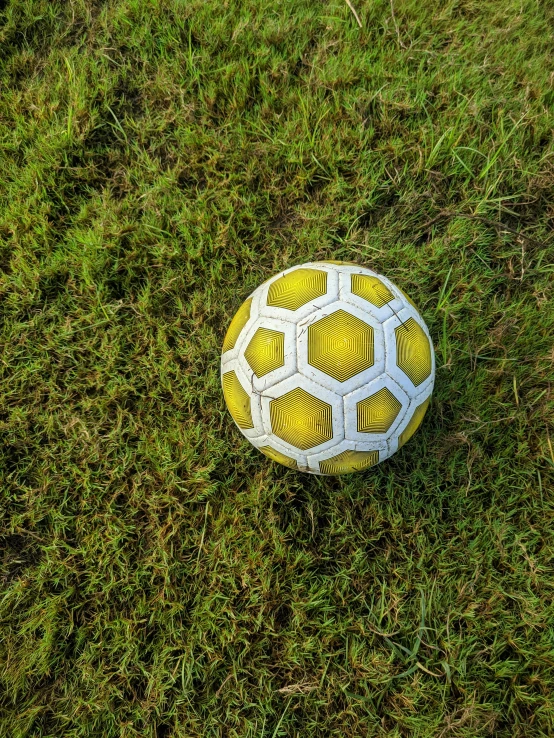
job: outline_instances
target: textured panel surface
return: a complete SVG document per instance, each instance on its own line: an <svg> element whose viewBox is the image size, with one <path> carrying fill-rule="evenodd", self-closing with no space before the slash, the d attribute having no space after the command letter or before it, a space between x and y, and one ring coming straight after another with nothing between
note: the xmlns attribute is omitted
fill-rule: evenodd
<svg viewBox="0 0 554 738"><path fill-rule="evenodd" d="M326 474L333 475L349 473L357 471L361 471L377 464L379 460L379 453L377 450L371 451L362 451L348 450L326 460L320 461L319 466L322 474Z"/></svg>
<svg viewBox="0 0 554 738"><path fill-rule="evenodd" d="M267 298L267 305L294 311L312 300L325 294L327 290L327 273L321 270L313 269L298 269L282 276L270 285Z"/></svg>
<svg viewBox="0 0 554 738"><path fill-rule="evenodd" d="M275 435L297 448L304 450L314 447L333 438L332 417L332 407L328 404L299 387L270 402L270 419L272 431Z"/></svg>
<svg viewBox="0 0 554 738"><path fill-rule="evenodd" d="M401 402L392 394L388 388L384 387L376 393L357 403L357 428L358 432L369 433L386 433L393 423L402 407Z"/></svg>
<svg viewBox="0 0 554 738"><path fill-rule="evenodd" d="M415 409L411 418L406 427L399 437L398 448L404 445L412 436L422 422L430 401L430 397L429 397Z"/></svg>
<svg viewBox="0 0 554 738"><path fill-rule="evenodd" d="M387 459L417 431L428 406L435 374L435 361L432 341L423 320L407 296L385 276L351 262L330 259L303 264L276 275L255 290L237 312L225 336L221 366L222 382L227 405L242 433L268 457L296 471L330 475L359 471Z"/></svg>
<svg viewBox="0 0 554 738"><path fill-rule="evenodd" d="M222 379L224 398L230 413L237 424L242 429L249 429L254 427L252 419L250 398L248 394L242 386L234 370L223 374Z"/></svg>
<svg viewBox="0 0 554 738"><path fill-rule="evenodd" d="M241 305L233 318L225 336L223 344L223 352L231 350L235 345L240 333L248 321L250 317L252 298L249 298Z"/></svg>
<svg viewBox="0 0 554 738"><path fill-rule="evenodd" d="M351 292L356 295L366 300L375 306L380 308L394 299L394 296L381 280L374 276L359 274L351 274Z"/></svg>
<svg viewBox="0 0 554 738"><path fill-rule="evenodd" d="M253 313L249 322L242 332L233 351L236 355L237 361L244 375L244 380L239 374L239 379L251 395L263 392L275 384L297 373L297 327L293 322L264 315L259 317Z"/></svg>
<svg viewBox="0 0 554 738"><path fill-rule="evenodd" d="M298 467L296 460L282 453L268 445L258 448L261 452L271 459L283 465L293 469L297 469Z"/></svg>
<svg viewBox="0 0 554 738"><path fill-rule="evenodd" d="M345 431L345 439L357 442L355 447L359 450L367 450L359 446L360 443L371 443L371 448L376 448L376 443L386 443L402 424L410 405L410 399L400 386L386 374L382 374L377 378L344 397ZM382 453L379 460L383 460ZM405 379L407 385L409 380Z"/></svg>
<svg viewBox="0 0 554 738"><path fill-rule="evenodd" d="M285 336L283 332L278 331L267 328L261 327L256 330L254 335L251 339L244 353L247 362L254 373L259 378L284 365L284 348Z"/></svg>
<svg viewBox="0 0 554 738"><path fill-rule="evenodd" d="M353 315L343 310L338 310L330 315L310 325L308 329L308 363L337 380L343 382L374 365L374 333L372 327Z"/></svg>
<svg viewBox="0 0 554 738"><path fill-rule="evenodd" d="M430 343L425 333L421 327L413 318L409 318L406 322L395 328L397 356L397 365L409 378L416 387L430 376L432 369L432 360Z"/></svg>

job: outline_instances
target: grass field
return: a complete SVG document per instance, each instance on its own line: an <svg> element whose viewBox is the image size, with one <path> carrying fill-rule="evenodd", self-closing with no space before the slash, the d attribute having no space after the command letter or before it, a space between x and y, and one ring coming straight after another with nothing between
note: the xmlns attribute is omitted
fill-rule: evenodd
<svg viewBox="0 0 554 738"><path fill-rule="evenodd" d="M553 202L554 6L546 0L351 0L362 27L344 0L202 0L9 0L0 3L0 629L0 735L4 738L278 738L549 736L554 734L554 414ZM295 263L324 258L355 260L388 275L419 303L436 345L437 377L434 399L420 432L395 457L368 473L332 479L301 475L266 460L242 438L225 410L219 383L219 352L227 323L246 295L271 274Z"/></svg>

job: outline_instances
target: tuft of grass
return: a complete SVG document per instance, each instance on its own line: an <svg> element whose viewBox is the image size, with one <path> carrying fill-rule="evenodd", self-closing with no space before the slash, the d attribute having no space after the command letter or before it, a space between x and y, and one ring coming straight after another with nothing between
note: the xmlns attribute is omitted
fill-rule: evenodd
<svg viewBox="0 0 554 738"><path fill-rule="evenodd" d="M0 480L0 735L12 738L152 738L320 736L546 737L554 733L553 566L554 562L552 340L554 333L552 207L552 5L534 0L352 0L361 28L347 2L151 0L9 0L0 4ZM439 368L433 403L421 431L394 458L367 473L338 479L302 476L263 459L235 430L223 406L218 376L219 352L226 325L245 296L269 275L292 264L329 257L362 262L391 277L419 303L435 342Z"/></svg>

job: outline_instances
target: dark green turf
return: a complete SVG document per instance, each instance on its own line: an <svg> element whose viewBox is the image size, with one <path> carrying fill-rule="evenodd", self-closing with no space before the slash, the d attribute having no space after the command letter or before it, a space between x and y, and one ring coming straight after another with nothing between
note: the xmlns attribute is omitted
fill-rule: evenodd
<svg viewBox="0 0 554 738"><path fill-rule="evenodd" d="M549 736L554 733L554 556L553 345L553 4L543 0L352 0L362 29L345 1L13 0L0 3L0 479L0 736L9 738L278 738ZM227 323L246 295L268 276L292 264L323 258L357 260L391 277L420 304L437 352L436 394L421 430L394 458L368 473L337 479L305 477L266 460L241 437L224 408L218 377L220 347Z"/></svg>

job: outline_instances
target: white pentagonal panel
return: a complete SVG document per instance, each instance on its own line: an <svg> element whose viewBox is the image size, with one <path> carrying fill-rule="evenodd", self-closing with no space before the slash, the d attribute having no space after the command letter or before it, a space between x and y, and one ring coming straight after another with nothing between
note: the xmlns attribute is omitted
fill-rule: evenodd
<svg viewBox="0 0 554 738"><path fill-rule="evenodd" d="M410 403L410 398L394 380L385 373L376 379L344 397L345 427L345 439L364 443L381 442L386 442L396 431L405 416Z"/></svg>
<svg viewBox="0 0 554 738"><path fill-rule="evenodd" d="M384 336L382 325L371 315L350 304L338 300L308 316L297 325L298 370L307 377L340 395L345 395L366 384L383 373L385 365ZM367 343L368 335L363 332L370 328L372 342L371 361L367 352ZM352 327L348 324L352 318ZM321 334L325 334L323 342Z"/></svg>
<svg viewBox="0 0 554 738"><path fill-rule="evenodd" d="M329 448L344 438L344 419L342 398L336 394L300 375L296 374L264 391L261 396L261 407L263 426L268 437L277 437L282 445L302 453L306 453Z"/></svg>
<svg viewBox="0 0 554 738"><path fill-rule="evenodd" d="M383 325L385 335L386 355L386 371L405 391L411 397L415 397L433 387L435 372L435 358L432 342L426 325L421 317L415 309L410 306L405 308L398 314L387 320ZM428 342L428 353L423 337L425 336Z"/></svg>
<svg viewBox="0 0 554 738"><path fill-rule="evenodd" d="M254 391L260 392L283 380L297 373L296 348L296 326L292 323L278 319L265 317L259 317L247 330L242 332L238 356L239 363Z"/></svg>

